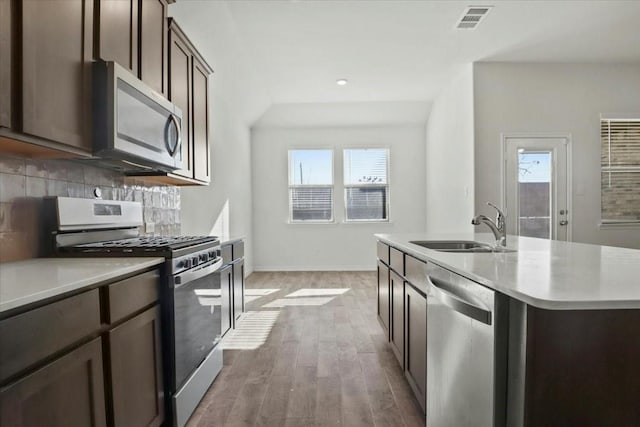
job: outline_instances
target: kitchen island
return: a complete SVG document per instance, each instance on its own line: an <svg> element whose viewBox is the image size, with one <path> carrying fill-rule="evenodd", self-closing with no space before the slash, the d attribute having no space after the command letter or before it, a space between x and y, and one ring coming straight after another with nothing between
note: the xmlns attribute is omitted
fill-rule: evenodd
<svg viewBox="0 0 640 427"><path fill-rule="evenodd" d="M454 240L494 243L492 234L416 234L378 234L378 316L410 384L426 412L431 425L442 425L447 416L438 417L438 410L457 408L456 425L637 425L640 419L640 339L640 251L628 249L509 236L506 247L513 251L489 253L447 252L428 249L412 242ZM459 386L467 358L475 363L486 357L485 369L491 373L482 397L476 381L459 391L449 387ZM448 317L441 316L447 301L460 305L473 285L496 295L488 299L468 298L463 310L481 320L484 310L477 307L491 306L484 323L473 321L457 312ZM450 399L465 392L467 409L475 399L493 406L490 421L474 422L474 413L465 414L464 406ZM482 335L491 330L492 347L463 331L471 322ZM459 294L446 281L464 284ZM437 295L444 296L444 305L438 302ZM484 400L491 393L494 400Z"/></svg>

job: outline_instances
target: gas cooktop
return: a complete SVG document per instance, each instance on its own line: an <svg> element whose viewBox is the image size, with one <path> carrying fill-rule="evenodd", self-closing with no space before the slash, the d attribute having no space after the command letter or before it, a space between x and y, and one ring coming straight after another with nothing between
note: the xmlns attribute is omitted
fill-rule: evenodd
<svg viewBox="0 0 640 427"><path fill-rule="evenodd" d="M219 240L215 237L211 236L153 236L149 237L140 237L96 242L74 245L75 248L131 248L133 249L138 248L179 249L204 243L213 242Z"/></svg>

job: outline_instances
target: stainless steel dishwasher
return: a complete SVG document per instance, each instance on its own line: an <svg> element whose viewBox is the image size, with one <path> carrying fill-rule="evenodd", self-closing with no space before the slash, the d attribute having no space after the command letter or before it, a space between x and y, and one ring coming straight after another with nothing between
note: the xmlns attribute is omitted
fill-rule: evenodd
<svg viewBox="0 0 640 427"><path fill-rule="evenodd" d="M431 263L427 266L428 282L427 305L427 396L426 425L430 427L484 427L505 425L507 332L508 320L508 298L492 290Z"/></svg>

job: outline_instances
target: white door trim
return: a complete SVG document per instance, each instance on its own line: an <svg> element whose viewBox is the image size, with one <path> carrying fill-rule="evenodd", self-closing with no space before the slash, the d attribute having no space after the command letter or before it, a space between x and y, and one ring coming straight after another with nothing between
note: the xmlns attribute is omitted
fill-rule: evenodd
<svg viewBox="0 0 640 427"><path fill-rule="evenodd" d="M506 164L507 160L506 156L507 140L512 139L528 138L537 139L565 139L567 147L567 163L566 167L567 177L567 193L566 198L568 215L567 241L572 242L573 219L572 180L572 137L571 133L526 132L509 132L500 134L501 141L500 164L501 186L500 192L502 207L506 208L507 199L506 201L507 171Z"/></svg>

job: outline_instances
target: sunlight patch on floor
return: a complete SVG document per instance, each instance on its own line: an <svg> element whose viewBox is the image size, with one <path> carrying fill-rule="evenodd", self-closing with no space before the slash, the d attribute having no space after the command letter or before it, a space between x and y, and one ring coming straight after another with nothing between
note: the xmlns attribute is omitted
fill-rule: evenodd
<svg viewBox="0 0 640 427"><path fill-rule="evenodd" d="M245 313L239 321L235 329L230 330L221 342L222 349L235 350L251 350L256 349L265 343L281 311L274 310L269 311L250 311Z"/></svg>
<svg viewBox="0 0 640 427"><path fill-rule="evenodd" d="M279 291L281 289L270 289L263 288L259 289L245 289L244 298L245 304L251 302Z"/></svg>
<svg viewBox="0 0 640 427"><path fill-rule="evenodd" d="M334 296L341 295L349 291L351 288L303 288L291 293L285 296L288 298L291 297L304 297L327 296Z"/></svg>
<svg viewBox="0 0 640 427"><path fill-rule="evenodd" d="M266 308L280 308L290 306L320 306L328 303L333 300L336 296L332 296L328 297L321 297L283 298L272 301L262 306Z"/></svg>

